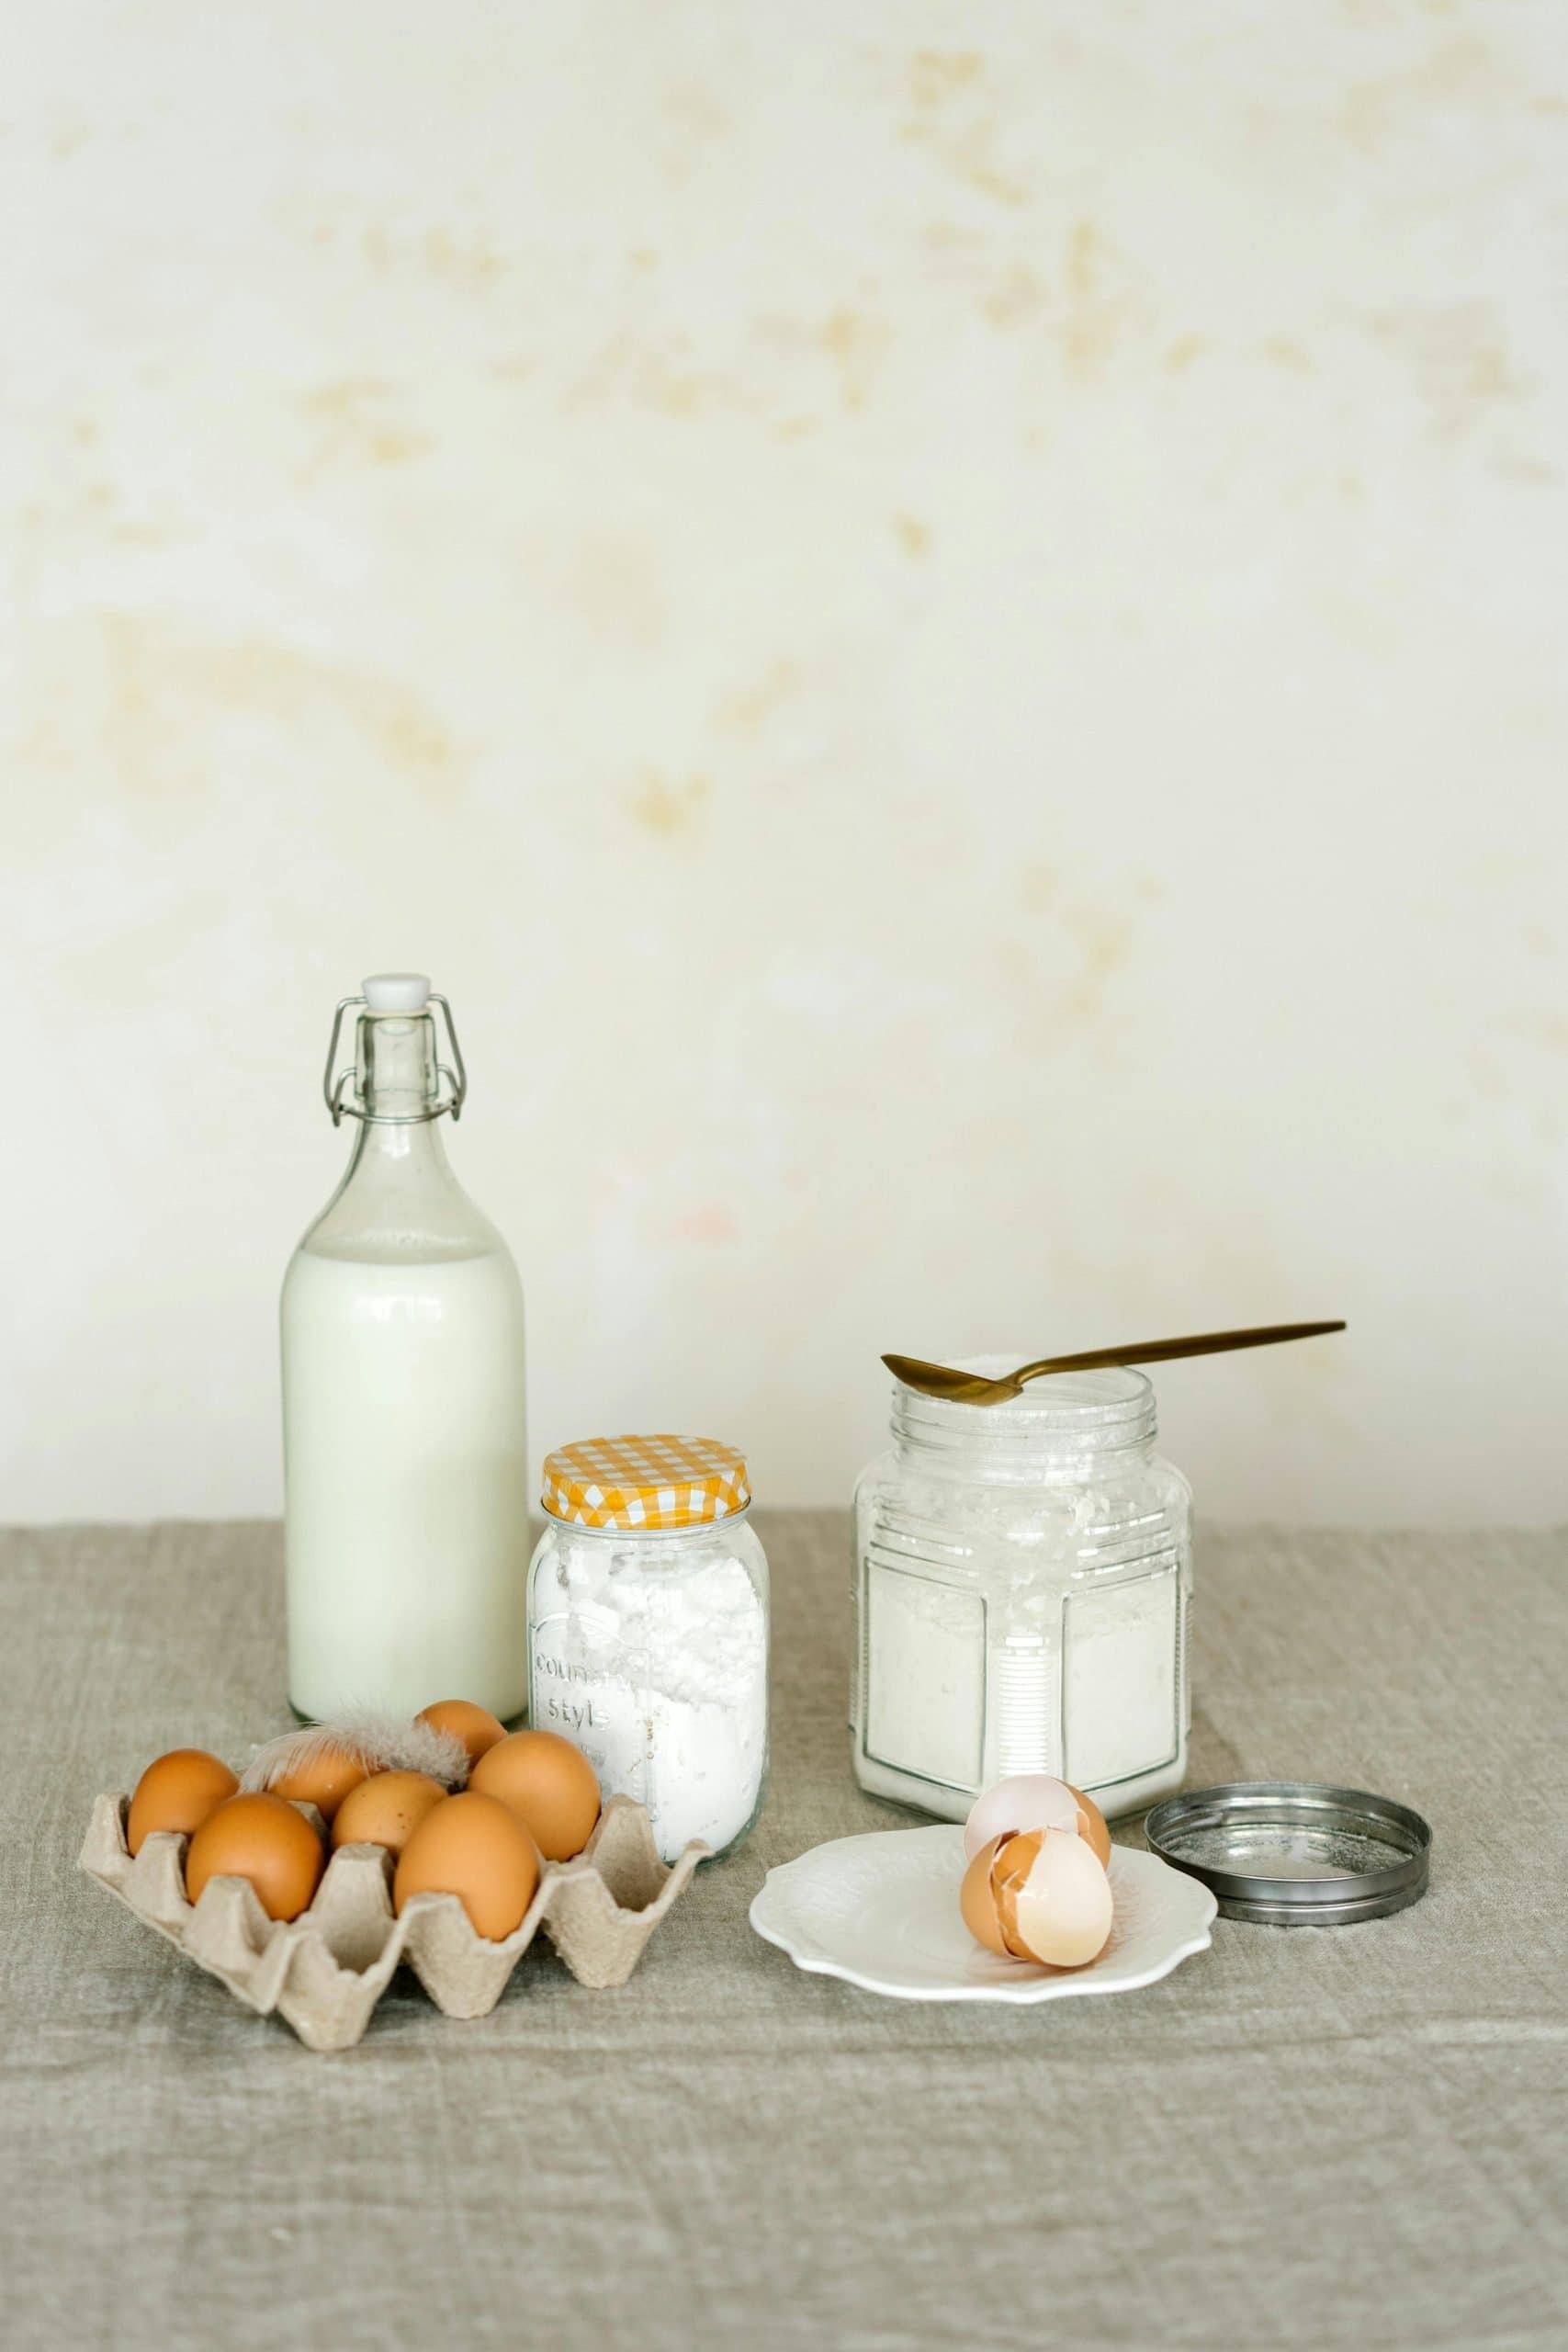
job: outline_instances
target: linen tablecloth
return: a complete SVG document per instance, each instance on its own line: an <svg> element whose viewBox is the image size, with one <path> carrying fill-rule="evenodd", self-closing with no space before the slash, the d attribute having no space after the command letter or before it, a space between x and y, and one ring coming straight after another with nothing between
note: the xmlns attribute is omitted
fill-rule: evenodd
<svg viewBox="0 0 1568 2352"><path fill-rule="evenodd" d="M932 2346L1553 2347L1568 2345L1568 1544L1561 1535L1204 1532L1197 1562L1193 1781L1301 1775L1364 1786L1416 1804L1436 1831L1431 1893L1394 1918L1336 1931L1216 1924L1213 1949L1143 1993L1025 2009L895 2004L795 1969L748 1929L747 1908L766 1868L829 1838L910 1820L856 1792L847 1754L848 1540L837 1515L761 1516L775 1591L772 1796L747 1849L701 1872L623 1990L582 1991L541 1944L488 2020L449 2022L400 1976L356 2051L323 2059L246 2010L76 1871L90 1800L174 1744L207 1745L238 1761L283 1713L280 1534L271 1524L19 1531L0 1539L0 2339L23 2347L639 2346L657 2352L733 2346L904 2352Z"/></svg>

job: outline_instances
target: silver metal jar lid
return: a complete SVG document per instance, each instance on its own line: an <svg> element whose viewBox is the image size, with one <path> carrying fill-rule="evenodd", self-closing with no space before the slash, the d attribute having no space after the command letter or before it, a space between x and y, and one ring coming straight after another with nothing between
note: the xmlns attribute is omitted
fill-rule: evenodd
<svg viewBox="0 0 1568 2352"><path fill-rule="evenodd" d="M1275 1925L1338 1926L1386 1916L1417 1900L1427 1886L1432 1834L1422 1815L1395 1801L1343 1787L1310 1782L1286 1781L1223 1784L1170 1799L1149 1813L1145 1825L1148 1846L1165 1860L1202 1882L1215 1894L1222 1912L1232 1917Z"/></svg>

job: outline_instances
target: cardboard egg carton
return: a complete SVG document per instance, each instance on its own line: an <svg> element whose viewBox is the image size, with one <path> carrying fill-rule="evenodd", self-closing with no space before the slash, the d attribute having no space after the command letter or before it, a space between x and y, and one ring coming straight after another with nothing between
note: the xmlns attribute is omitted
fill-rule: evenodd
<svg viewBox="0 0 1568 2352"><path fill-rule="evenodd" d="M688 1883L707 1848L694 1841L668 1869L658 1854L647 1809L626 1796L610 1796L584 1851L568 1863L545 1862L538 1889L520 1926L503 1941L480 1939L456 1895L422 1893L393 1916L390 1856L378 1845L348 1844L332 1853L311 1905L292 1923L268 1919L250 1883L238 1877L214 1877L193 1907L186 1894L184 1869L186 1837L170 1832L150 1833L133 1859L125 1841L128 1797L114 1792L97 1797L80 1858L80 1867L258 2013L280 2015L310 2049L333 2052L357 2043L398 1964L407 1962L445 2015L469 2019L490 2013L541 1926L577 1982L594 1988L619 1985L630 1976L654 1930ZM324 1826L314 1806L299 1806L319 1830Z"/></svg>

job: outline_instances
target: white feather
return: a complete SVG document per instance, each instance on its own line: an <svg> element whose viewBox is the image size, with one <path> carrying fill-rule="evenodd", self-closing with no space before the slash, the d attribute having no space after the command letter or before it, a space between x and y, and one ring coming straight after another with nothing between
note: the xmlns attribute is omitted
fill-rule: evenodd
<svg viewBox="0 0 1568 2352"><path fill-rule="evenodd" d="M424 1772L450 1789L464 1785L468 1776L469 1758L460 1738L423 1722L383 1713L355 1712L326 1724L309 1726L281 1736L258 1748L241 1778L243 1791L265 1791L290 1771L311 1763L328 1749L341 1748L357 1756L369 1774L392 1769Z"/></svg>

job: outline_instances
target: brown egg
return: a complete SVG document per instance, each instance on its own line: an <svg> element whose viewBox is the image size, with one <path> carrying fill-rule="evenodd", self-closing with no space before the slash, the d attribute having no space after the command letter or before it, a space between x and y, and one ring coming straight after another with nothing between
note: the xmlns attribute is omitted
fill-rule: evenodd
<svg viewBox="0 0 1568 2352"><path fill-rule="evenodd" d="M1049 1828L998 1838L971 1860L960 1889L960 1906L970 1931L989 1951L1064 1968L1082 1967L1099 1956L1110 1938L1114 1908L1109 1879L1087 1838L1071 1829Z"/></svg>
<svg viewBox="0 0 1568 2352"><path fill-rule="evenodd" d="M410 1770L389 1770L371 1775L350 1790L340 1804L332 1824L331 1839L334 1849L349 1842L381 1845L395 1856L400 1855L414 1829L448 1793L442 1784L428 1775Z"/></svg>
<svg viewBox="0 0 1568 2352"><path fill-rule="evenodd" d="M477 1934L495 1942L505 1939L521 1924L539 1883L538 1855L515 1815L495 1798L470 1792L443 1798L415 1828L399 1860L394 1881L394 1909L400 1916L412 1897L429 1891L457 1895Z"/></svg>
<svg viewBox="0 0 1568 2352"><path fill-rule="evenodd" d="M467 1749L470 1766L485 1752L506 1736L504 1726L494 1715L474 1702L463 1700L444 1700L423 1709L415 1719L458 1738Z"/></svg>
<svg viewBox="0 0 1568 2352"><path fill-rule="evenodd" d="M323 1849L316 1831L297 1807L271 1792L232 1796L209 1815L192 1838L186 1861L186 1894L194 1905L212 1877L239 1876L249 1880L266 1915L276 1920L292 1920L309 1906L325 1866Z"/></svg>
<svg viewBox="0 0 1568 2352"><path fill-rule="evenodd" d="M470 1788L502 1801L516 1814L547 1860L565 1860L581 1852L596 1825L601 1808L600 1789L592 1768L580 1749L558 1734L529 1728L506 1736L480 1758L470 1774Z"/></svg>
<svg viewBox="0 0 1568 2352"><path fill-rule="evenodd" d="M131 1856L138 1854L146 1837L154 1831L194 1832L213 1810L238 1790L238 1780L225 1763L207 1751L184 1748L166 1753L150 1764L139 1780L128 1811L127 1843Z"/></svg>
<svg viewBox="0 0 1568 2352"><path fill-rule="evenodd" d="M270 1792L293 1803L307 1803L314 1804L326 1821L331 1822L346 1793L367 1777L367 1768L360 1757L345 1747L328 1746L300 1763L297 1763L270 1783Z"/></svg>

